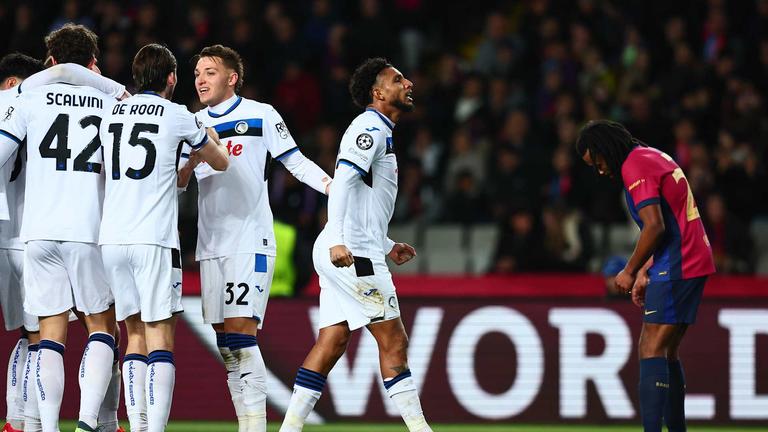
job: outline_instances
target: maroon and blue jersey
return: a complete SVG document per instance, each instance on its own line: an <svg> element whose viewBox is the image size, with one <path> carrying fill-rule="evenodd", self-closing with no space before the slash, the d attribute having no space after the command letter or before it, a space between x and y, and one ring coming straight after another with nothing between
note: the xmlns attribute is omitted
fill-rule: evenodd
<svg viewBox="0 0 768 432"><path fill-rule="evenodd" d="M630 152L622 167L622 175L628 207L632 217L642 230L643 224L637 212L645 206L656 204L660 205L665 227L663 237L653 254L653 264L648 271L650 282L667 281L695 278L715 273L715 267L711 248L693 196L683 171L670 156L654 148L638 146Z"/></svg>

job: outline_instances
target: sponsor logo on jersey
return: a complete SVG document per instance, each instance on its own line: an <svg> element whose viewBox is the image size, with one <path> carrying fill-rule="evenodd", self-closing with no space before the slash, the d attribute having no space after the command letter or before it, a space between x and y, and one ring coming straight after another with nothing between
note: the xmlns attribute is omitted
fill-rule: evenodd
<svg viewBox="0 0 768 432"><path fill-rule="evenodd" d="M9 106L4 116L3 121L6 121L10 119L14 110L14 107L10 106Z"/></svg>
<svg viewBox="0 0 768 432"><path fill-rule="evenodd" d="M195 120L197 128L199 129L203 127L203 123L196 117L195 116Z"/></svg>
<svg viewBox="0 0 768 432"><path fill-rule="evenodd" d="M364 133L359 135L356 139L356 143L357 147L363 150L367 150L371 148L373 145L373 140L372 136L366 133Z"/></svg>
<svg viewBox="0 0 768 432"><path fill-rule="evenodd" d="M235 131L239 134L244 134L248 131L249 127L247 122L243 121L239 121L235 126Z"/></svg>
<svg viewBox="0 0 768 432"><path fill-rule="evenodd" d="M287 127L284 122L280 122L275 125L275 127L279 136L283 139L287 139L289 135L289 132Z"/></svg>
<svg viewBox="0 0 768 432"><path fill-rule="evenodd" d="M640 179L631 184L628 188L629 191L633 190L635 188L644 182L645 182L645 179Z"/></svg>
<svg viewBox="0 0 768 432"><path fill-rule="evenodd" d="M370 128L366 128L365 130L370 132L375 131L380 131L380 129L376 127L368 127Z"/></svg>

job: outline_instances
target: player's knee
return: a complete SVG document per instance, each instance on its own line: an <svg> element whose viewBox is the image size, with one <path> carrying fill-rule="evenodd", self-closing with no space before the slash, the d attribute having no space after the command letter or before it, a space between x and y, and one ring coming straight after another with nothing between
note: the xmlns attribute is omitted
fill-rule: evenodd
<svg viewBox="0 0 768 432"><path fill-rule="evenodd" d="M406 355L409 344L409 340L406 334L402 333L403 334L398 334L381 341L379 343L380 350L387 354L394 355Z"/></svg>

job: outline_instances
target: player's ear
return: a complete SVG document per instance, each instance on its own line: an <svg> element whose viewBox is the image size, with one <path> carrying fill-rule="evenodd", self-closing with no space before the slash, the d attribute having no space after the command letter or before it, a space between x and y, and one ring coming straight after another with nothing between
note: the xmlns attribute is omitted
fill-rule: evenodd
<svg viewBox="0 0 768 432"><path fill-rule="evenodd" d="M175 86L177 82L177 76L175 71L174 71L170 73L169 74L167 78L167 86L170 87L175 87Z"/></svg>
<svg viewBox="0 0 768 432"><path fill-rule="evenodd" d="M235 87L239 79L239 74L238 76L237 72L232 72L230 75L227 85L230 86Z"/></svg>

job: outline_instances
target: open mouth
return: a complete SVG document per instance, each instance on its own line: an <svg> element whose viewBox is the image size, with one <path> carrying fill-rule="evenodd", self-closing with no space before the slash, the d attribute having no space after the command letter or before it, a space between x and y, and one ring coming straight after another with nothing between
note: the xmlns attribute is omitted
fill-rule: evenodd
<svg viewBox="0 0 768 432"><path fill-rule="evenodd" d="M206 94L209 90L209 88L207 87L202 87L198 88L198 94L202 95Z"/></svg>
<svg viewBox="0 0 768 432"><path fill-rule="evenodd" d="M406 95L406 100L411 103L415 102L414 101L412 92L407 92Z"/></svg>

